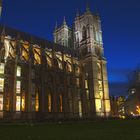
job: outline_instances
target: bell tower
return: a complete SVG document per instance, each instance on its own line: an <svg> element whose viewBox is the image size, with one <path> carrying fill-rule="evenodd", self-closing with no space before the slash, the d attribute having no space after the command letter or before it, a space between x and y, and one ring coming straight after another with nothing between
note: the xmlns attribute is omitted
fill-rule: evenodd
<svg viewBox="0 0 140 140"><path fill-rule="evenodd" d="M56 23L54 34L54 42L61 45L66 47L70 47L71 45L72 32L70 28L68 26L66 22L65 17L64 18L62 26L58 27Z"/></svg>
<svg viewBox="0 0 140 140"><path fill-rule="evenodd" d="M110 112L110 104L108 86L108 82L106 66L107 60L104 58L103 49L102 32L101 27L101 23L99 15L96 15L91 12L89 6L87 6L86 11L83 15L79 15L79 13L76 14L76 16L74 24L74 35L75 37L74 42L74 46L78 51L80 56L80 60L82 69L84 90L85 98L83 95L84 105L83 110L85 110L85 115L86 113L89 117L96 116L109 116Z"/></svg>

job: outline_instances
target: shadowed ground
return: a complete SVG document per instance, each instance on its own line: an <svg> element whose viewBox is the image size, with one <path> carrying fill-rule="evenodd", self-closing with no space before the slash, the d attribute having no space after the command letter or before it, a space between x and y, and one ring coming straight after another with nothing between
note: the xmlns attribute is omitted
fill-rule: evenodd
<svg viewBox="0 0 140 140"><path fill-rule="evenodd" d="M28 124L22 123L23 124L17 123L16 124L4 123L6 124L0 123L0 140L29 140L27 139L34 140L140 140L140 120L112 120L110 121L102 121L82 122L72 122L52 123L48 123L36 124L32 123Z"/></svg>

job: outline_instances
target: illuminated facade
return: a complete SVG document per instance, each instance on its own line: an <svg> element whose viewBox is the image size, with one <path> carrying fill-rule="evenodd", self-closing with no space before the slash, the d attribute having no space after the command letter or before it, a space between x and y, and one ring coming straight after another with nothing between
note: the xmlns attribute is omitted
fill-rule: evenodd
<svg viewBox="0 0 140 140"><path fill-rule="evenodd" d="M0 41L0 117L8 119L69 119L84 118L84 119L100 117L108 117L110 114L110 104L108 88L108 83L106 67L106 60L103 55L103 50L102 35L99 16L93 14L88 10L82 15L77 15L75 19L73 31L68 27L65 20L61 27L56 27L54 33L54 43L17 31L7 27L0 26L0 34L1 32Z"/></svg>

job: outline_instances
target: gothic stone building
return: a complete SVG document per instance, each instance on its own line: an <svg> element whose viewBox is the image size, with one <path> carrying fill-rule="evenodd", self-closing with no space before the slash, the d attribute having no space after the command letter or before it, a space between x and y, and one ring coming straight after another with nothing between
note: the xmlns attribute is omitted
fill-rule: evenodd
<svg viewBox="0 0 140 140"><path fill-rule="evenodd" d="M94 14L87 8L86 12L82 15L77 14L75 19L73 29L68 28L65 19L61 27L55 27L54 36L54 44L44 39L39 38L1 25L0 28L0 102L0 118L3 119L81 119L90 119L98 117L108 117L110 114L110 105L107 74L106 67L107 62L103 54L103 46L102 39L101 22L99 16Z"/></svg>

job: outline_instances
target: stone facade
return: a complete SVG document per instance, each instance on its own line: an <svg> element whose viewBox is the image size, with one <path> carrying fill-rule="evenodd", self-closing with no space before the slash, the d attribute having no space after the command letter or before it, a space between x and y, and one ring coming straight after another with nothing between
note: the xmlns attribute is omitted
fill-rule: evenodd
<svg viewBox="0 0 140 140"><path fill-rule="evenodd" d="M100 20L99 16L92 14L89 9L82 15L77 15L75 19L73 29L70 29L67 25L65 19L61 27L56 27L54 33L54 43L30 35L4 26L0 26L1 37L0 44L0 113L0 117L4 119L42 119L40 120L49 119L92 119L98 117L108 117L110 114L110 105L106 64L106 60L103 55L102 30L101 32Z"/></svg>

